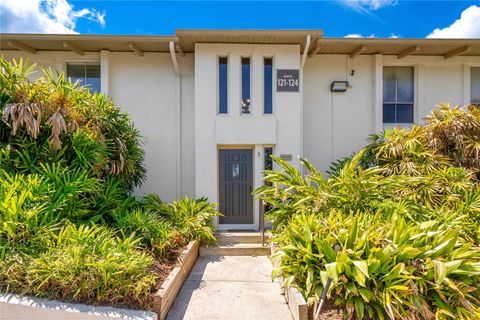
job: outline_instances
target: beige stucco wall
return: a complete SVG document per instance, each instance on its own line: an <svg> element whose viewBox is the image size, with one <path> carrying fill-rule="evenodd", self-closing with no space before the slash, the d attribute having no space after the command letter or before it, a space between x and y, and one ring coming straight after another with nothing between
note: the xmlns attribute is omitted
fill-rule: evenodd
<svg viewBox="0 0 480 320"><path fill-rule="evenodd" d="M400 60L395 56L369 55L361 55L351 59L346 55L317 55L307 60L304 71L304 127L303 134L304 156L322 171L327 170L331 162L360 150L367 142L368 135L383 129L382 118L382 66L413 66L415 71L414 81L415 99L415 121L422 124L423 118L429 114L436 104L443 102L465 105L470 102L470 67L480 66L480 57L456 57L446 60L442 57L430 57L410 56ZM351 86L346 93L330 93L330 83L335 80L348 80ZM350 74L355 69L354 76Z"/></svg>
<svg viewBox="0 0 480 320"><path fill-rule="evenodd" d="M26 57L42 67L49 67L65 71L67 62L74 61L102 61L102 91L109 93L120 108L129 113L135 125L140 131L144 138L146 155L147 179L141 188L135 191L138 196L147 193L157 193L166 201L170 201L184 194L194 197L194 94L194 79L193 54L188 54L184 57L178 56L181 75L181 103L182 127L181 138L182 142L181 165L181 195L177 194L177 187L180 188L177 178L177 157L176 147L177 143L176 104L176 78L169 53L146 53L141 57L133 53L104 52L86 53L83 57L70 52L39 52L34 55L16 51L5 51L0 53L7 59Z"/></svg>

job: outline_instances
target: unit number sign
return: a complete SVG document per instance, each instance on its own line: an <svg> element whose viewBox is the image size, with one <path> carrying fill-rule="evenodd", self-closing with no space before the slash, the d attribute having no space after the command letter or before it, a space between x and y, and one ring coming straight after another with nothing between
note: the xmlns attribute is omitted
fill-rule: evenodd
<svg viewBox="0 0 480 320"><path fill-rule="evenodd" d="M299 70L297 69L277 69L277 92L299 92Z"/></svg>

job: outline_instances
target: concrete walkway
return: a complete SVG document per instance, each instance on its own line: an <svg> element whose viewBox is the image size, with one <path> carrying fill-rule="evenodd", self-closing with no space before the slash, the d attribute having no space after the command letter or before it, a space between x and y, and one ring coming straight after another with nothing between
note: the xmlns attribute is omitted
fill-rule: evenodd
<svg viewBox="0 0 480 320"><path fill-rule="evenodd" d="M272 282L271 277L272 265L266 256L208 256L199 257L182 288L167 316L167 320L219 319L238 320L266 319L279 320L292 320L291 315L277 281Z"/></svg>

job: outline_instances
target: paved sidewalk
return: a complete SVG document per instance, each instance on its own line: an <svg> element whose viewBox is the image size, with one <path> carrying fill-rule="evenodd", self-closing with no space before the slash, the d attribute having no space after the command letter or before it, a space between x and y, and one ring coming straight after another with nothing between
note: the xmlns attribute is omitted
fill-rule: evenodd
<svg viewBox="0 0 480 320"><path fill-rule="evenodd" d="M199 257L182 288L167 316L167 320L191 320L195 319L202 320L224 320L258 320L262 319L283 320L292 320L290 312L279 287L278 281L272 282L271 277L272 266L267 256L208 256L206 257Z"/></svg>

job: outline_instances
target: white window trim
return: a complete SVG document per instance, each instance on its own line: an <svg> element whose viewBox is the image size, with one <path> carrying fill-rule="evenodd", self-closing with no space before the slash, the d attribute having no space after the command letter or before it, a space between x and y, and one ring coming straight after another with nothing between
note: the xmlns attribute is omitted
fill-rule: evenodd
<svg viewBox="0 0 480 320"><path fill-rule="evenodd" d="M276 68L275 57L273 54L269 55L270 54L266 54L262 56L262 98L261 96L262 102L262 116L273 116L275 113L275 90L276 81L275 83L276 73ZM267 58L272 59L272 93L271 91L272 97L272 112L270 113L265 113L265 89L264 91L265 85L265 59Z"/></svg>
<svg viewBox="0 0 480 320"><path fill-rule="evenodd" d="M228 116L230 113L231 107L230 109L229 88L229 76L230 72L229 68L230 62L230 57L228 53L223 53L225 54L217 54L215 63L216 67L216 112L217 116L224 117ZM220 58L226 58L227 60L227 112L225 113L220 113L220 72L219 74L220 68Z"/></svg>
<svg viewBox="0 0 480 320"><path fill-rule="evenodd" d="M480 62L479 64L471 63L464 63L463 66L463 78L464 82L463 93L463 105L466 106L472 104L471 89L471 79L472 81L471 70L473 68L480 68Z"/></svg>
<svg viewBox="0 0 480 320"><path fill-rule="evenodd" d="M419 98L419 85L420 81L419 72L419 65L410 63L397 63L393 64L382 64L381 69L381 100L380 98L381 103L381 107L380 111L381 115L380 121L383 128L390 128L394 127L407 128L411 127L419 122L419 112L418 108L419 104L418 102ZM385 67L413 67L413 82L414 80L413 87L414 91L413 96L414 99L413 104L413 123L387 123L383 122L383 103L384 105L383 96L383 71Z"/></svg>
<svg viewBox="0 0 480 320"><path fill-rule="evenodd" d="M240 88L239 91L240 95L239 111L239 115L242 117L253 117L253 112L252 108L253 104L252 98L253 94L252 88L253 68L253 55L251 54L240 54L240 67L239 77L240 75L239 84ZM249 60L250 74L249 87L250 85L250 112L248 113L243 113L242 110L242 106L241 102L243 101L243 75L242 60L246 58L250 59Z"/></svg>
<svg viewBox="0 0 480 320"><path fill-rule="evenodd" d="M66 59L63 64L64 75L67 80L68 78L68 65L96 65L100 66L100 92L97 93L104 93L108 94L108 90L104 91L106 88L104 90L103 86L104 82L104 76L105 78L106 76L108 80L108 75L104 75L103 73L101 59ZM108 81L107 79L107 83L108 85Z"/></svg>

